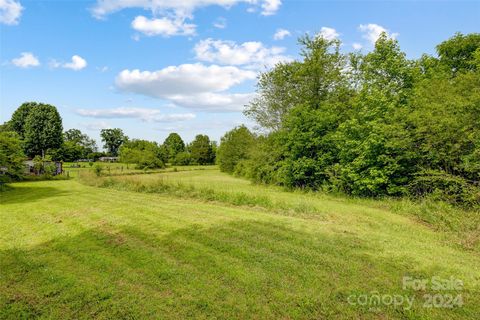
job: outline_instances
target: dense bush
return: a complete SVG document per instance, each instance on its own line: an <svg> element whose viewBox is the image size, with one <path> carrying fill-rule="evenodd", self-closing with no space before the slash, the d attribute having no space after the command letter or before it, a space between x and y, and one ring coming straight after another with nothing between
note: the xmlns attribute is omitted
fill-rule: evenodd
<svg viewBox="0 0 480 320"><path fill-rule="evenodd" d="M144 140L134 140L136 139L124 142L120 148L119 153L121 162L127 163L136 164L137 168L142 169L164 168L164 154L162 149L157 143Z"/></svg>
<svg viewBox="0 0 480 320"><path fill-rule="evenodd" d="M334 190L360 196L431 196L457 204L478 205L480 175L480 34L457 35L437 46L438 57L424 56L417 60L408 60L396 41L382 34L376 43L374 50L364 55L359 53L347 54L340 52L340 42L319 37L305 37L301 39L303 60L278 65L260 76L256 98L247 106L245 114L257 122L263 133L262 138L244 132L244 137L235 139L238 128L225 135L219 148L218 162L222 170L251 178L257 181L301 188Z"/></svg>
<svg viewBox="0 0 480 320"><path fill-rule="evenodd" d="M192 164L192 158L190 153L186 152L180 152L176 154L175 158L172 163L172 164L177 165L184 166Z"/></svg>
<svg viewBox="0 0 480 320"><path fill-rule="evenodd" d="M244 126L239 126L226 133L221 139L221 143L217 151L217 162L221 170L225 172L233 173L236 165L242 160L249 158L251 150L255 140L255 136Z"/></svg>
<svg viewBox="0 0 480 320"><path fill-rule="evenodd" d="M24 163L25 156L22 149L21 141L19 135L14 132L0 132L0 184L12 181L21 179L22 175L23 175L25 166Z"/></svg>

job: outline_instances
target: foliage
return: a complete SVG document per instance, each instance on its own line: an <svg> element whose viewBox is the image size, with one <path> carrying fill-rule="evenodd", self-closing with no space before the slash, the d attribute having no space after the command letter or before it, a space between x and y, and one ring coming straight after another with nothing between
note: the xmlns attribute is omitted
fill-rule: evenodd
<svg viewBox="0 0 480 320"><path fill-rule="evenodd" d="M46 104L39 104L31 103L26 107L22 104L22 108L31 108L24 120L24 127L23 125L24 137L25 153L29 156L33 157L37 155L45 155L47 151L59 148L63 142L63 137L62 133L63 129L62 124L62 120L57 110L54 106Z"/></svg>
<svg viewBox="0 0 480 320"><path fill-rule="evenodd" d="M229 131L221 138L221 142L217 152L217 163L222 171L232 173L236 165L242 160L249 158L250 151L255 141L255 137L248 129L248 128L242 125Z"/></svg>
<svg viewBox="0 0 480 320"><path fill-rule="evenodd" d="M11 181L20 180L23 176L25 167L24 162L25 156L23 152L21 142L19 137L17 133L13 132L0 132L0 183L10 182Z"/></svg>
<svg viewBox="0 0 480 320"><path fill-rule="evenodd" d="M50 155L46 155L45 157L40 157L42 156L38 155L33 158L33 165L36 175L43 175L48 178L56 174L56 167L55 163Z"/></svg>
<svg viewBox="0 0 480 320"><path fill-rule="evenodd" d="M26 120L28 115L33 108L34 107L38 105L38 103L34 102L24 102L20 107L16 109L12 115L11 119L8 123L8 125L11 130L16 132L22 140L25 138L25 130Z"/></svg>
<svg viewBox="0 0 480 320"><path fill-rule="evenodd" d="M194 140L189 146L189 151L190 149L192 163L202 165L213 164L215 161L215 156L212 145L208 136L200 134L196 136Z"/></svg>
<svg viewBox="0 0 480 320"><path fill-rule="evenodd" d="M128 137L124 134L122 130L118 128L113 128L115 129L102 129L100 135L104 144L104 148L106 148L111 156L118 156L118 152L120 147L124 142L128 140Z"/></svg>
<svg viewBox="0 0 480 320"><path fill-rule="evenodd" d="M478 54L480 46L480 33L474 33L465 35L458 33L450 39L441 43L437 47L438 56L441 64L444 64L453 73L476 70L479 67L475 61L475 54Z"/></svg>
<svg viewBox="0 0 480 320"><path fill-rule="evenodd" d="M120 149L119 153L121 162L128 163L132 163L136 164L139 169L146 169L163 168L164 166L163 157L163 150L156 142L152 142L144 140L139 140L135 139L124 142Z"/></svg>
<svg viewBox="0 0 480 320"><path fill-rule="evenodd" d="M177 154L186 150L184 141L182 139L179 134L175 133L170 133L168 137L164 140L163 146L165 147L167 158L170 163L173 163Z"/></svg>
<svg viewBox="0 0 480 320"><path fill-rule="evenodd" d="M172 163L174 165L189 165L193 164L192 157L191 153L187 152L183 151L185 152L179 152Z"/></svg>
<svg viewBox="0 0 480 320"><path fill-rule="evenodd" d="M340 191L359 196L395 196L434 193L453 203L477 204L475 198L480 187L480 67L480 34L465 35L459 34L437 46L438 58L425 55L416 61L408 60L396 41L387 37L384 32L377 41L374 50L366 54L344 54L339 51L340 43L336 40L331 41L318 37L305 37L300 39L303 61L279 65L260 76L256 97L244 113L257 122L266 134L264 140L268 143L261 143L241 161L234 172L260 182L273 183L291 187ZM232 172L232 166L223 166L225 171ZM432 176L424 172L441 172Z"/></svg>
<svg viewBox="0 0 480 320"><path fill-rule="evenodd" d="M93 171L97 177L102 175L103 169L103 168L99 163L95 163L93 166Z"/></svg>

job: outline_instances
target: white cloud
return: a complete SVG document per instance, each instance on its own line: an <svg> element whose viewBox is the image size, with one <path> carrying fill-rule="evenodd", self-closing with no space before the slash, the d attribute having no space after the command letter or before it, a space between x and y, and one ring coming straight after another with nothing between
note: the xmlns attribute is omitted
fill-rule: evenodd
<svg viewBox="0 0 480 320"><path fill-rule="evenodd" d="M186 22L186 19L193 19L193 13L200 8L214 5L229 8L239 3L245 3L262 7L261 15L273 15L278 11L281 5L281 0L97 0L96 4L92 9L92 14L98 18L103 18L109 14L125 9L132 8L139 8L151 11L153 15L152 20L139 15L132 23L132 27L149 35L162 35L166 36L179 35L190 35L195 33L195 25Z"/></svg>
<svg viewBox="0 0 480 320"><path fill-rule="evenodd" d="M359 43L353 43L352 46L354 50L359 50L363 48L363 46Z"/></svg>
<svg viewBox="0 0 480 320"><path fill-rule="evenodd" d="M264 0L261 6L262 8L262 15L268 16L270 15L274 15L279 9L281 5L281 0Z"/></svg>
<svg viewBox="0 0 480 320"><path fill-rule="evenodd" d="M88 130L95 131L112 128L107 122L103 121L96 121L98 122L84 123L79 124Z"/></svg>
<svg viewBox="0 0 480 320"><path fill-rule="evenodd" d="M118 108L104 109L80 109L76 110L76 113L82 116L88 117L113 119L114 118L134 118L139 119L146 122L174 122L190 120L195 118L195 114L190 113L172 114L164 114L158 109L137 108L123 107Z"/></svg>
<svg viewBox="0 0 480 320"><path fill-rule="evenodd" d="M55 60L51 60L49 64L50 68L63 68L70 69L76 71L83 69L87 66L87 61L83 58L77 55L73 55L71 59L71 62L63 63Z"/></svg>
<svg viewBox="0 0 480 320"><path fill-rule="evenodd" d="M261 6L263 15L270 15L276 13L281 5L281 0L98 0L96 4L92 9L93 15L98 18L102 18L108 14L129 8L139 8L152 11L154 13L164 13L167 11L173 12L177 15L190 16L196 9L214 5L229 8L239 3L244 3Z"/></svg>
<svg viewBox="0 0 480 320"><path fill-rule="evenodd" d="M385 32L389 38L394 39L400 34L396 33L390 33L389 30L379 25L370 23L365 25L363 24L359 25L358 29L363 33L363 38L367 40L372 44L373 44L373 46L380 36L382 32Z"/></svg>
<svg viewBox="0 0 480 320"><path fill-rule="evenodd" d="M63 67L77 71L82 69L86 67L87 65L87 61L81 57L77 55L73 55L75 56L72 56L72 61L68 63L63 64Z"/></svg>
<svg viewBox="0 0 480 320"><path fill-rule="evenodd" d="M214 21L213 25L215 28L222 29L226 28L227 24L227 20L221 16Z"/></svg>
<svg viewBox="0 0 480 320"><path fill-rule="evenodd" d="M166 37L177 35L194 35L196 26L193 24L186 23L184 18L171 18L165 17L159 18L149 19L143 16L137 16L132 22L132 28L149 36L153 36L160 35Z"/></svg>
<svg viewBox="0 0 480 320"><path fill-rule="evenodd" d="M248 80L252 80L256 78L256 73L248 70L243 70L233 66L218 66L216 65L206 66L200 63L194 64L185 64L177 66L170 66L157 71L124 70L116 77L116 87L122 91L135 93L167 100L178 106L195 109L224 111L238 110L243 106L248 98L247 94L238 94L224 93L229 89Z"/></svg>
<svg viewBox="0 0 480 320"><path fill-rule="evenodd" d="M194 48L197 60L228 65L246 65L255 68L265 66L270 67L275 65L276 63L284 61L291 61L292 59L282 54L286 49L282 47L266 47L260 42L246 42L241 44L231 41L207 39L197 43Z"/></svg>
<svg viewBox="0 0 480 320"><path fill-rule="evenodd" d="M220 112L241 111L243 110L245 105L249 103L255 94L251 93L199 93L201 94L185 95L179 95L171 97L170 100L179 106L191 109Z"/></svg>
<svg viewBox="0 0 480 320"><path fill-rule="evenodd" d="M116 77L116 86L120 89L126 91L143 94L155 97L164 98L187 92L189 93L216 92L224 91L235 85L239 84L246 80L255 79L256 75L254 72L240 69L232 66L220 66L214 65L208 66L198 63L194 64L185 64L177 66L170 66L157 71L124 70Z"/></svg>
<svg viewBox="0 0 480 320"><path fill-rule="evenodd" d="M11 61L15 66L22 68L26 68L38 66L40 65L38 58L34 56L31 52L22 52L20 57L16 58Z"/></svg>
<svg viewBox="0 0 480 320"><path fill-rule="evenodd" d="M333 28L327 27L322 27L320 31L317 35L318 36L330 41L333 40L337 39L339 37L339 33Z"/></svg>
<svg viewBox="0 0 480 320"><path fill-rule="evenodd" d="M6 24L9 25L15 25L19 23L19 19L24 8L21 6L20 2L13 0L0 0L0 23Z"/></svg>
<svg viewBox="0 0 480 320"><path fill-rule="evenodd" d="M289 31L285 29L277 29L277 30L273 37L274 40L281 40L285 38L286 37L291 35L290 31Z"/></svg>

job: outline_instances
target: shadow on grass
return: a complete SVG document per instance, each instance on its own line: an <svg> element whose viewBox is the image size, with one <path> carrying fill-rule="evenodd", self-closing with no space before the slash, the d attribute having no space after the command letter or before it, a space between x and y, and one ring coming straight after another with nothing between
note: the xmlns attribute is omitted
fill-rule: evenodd
<svg viewBox="0 0 480 320"><path fill-rule="evenodd" d="M22 183L17 183L8 186L4 191L0 192L0 204L26 203L35 201L46 198L57 197L71 195L71 193L58 189L54 187L32 186L33 187L22 186Z"/></svg>
<svg viewBox="0 0 480 320"><path fill-rule="evenodd" d="M61 318L143 319L147 318L180 319L190 318L255 319L366 319L379 318L468 319L469 309L444 310L424 309L417 305L411 310L404 310L402 306L382 306L377 310L351 305L347 302L348 295L376 291L389 294L405 294L401 287L401 277L406 274L424 276L431 275L432 271L419 269L413 260L385 260L375 257L375 248L369 247L351 234L315 234L294 230L278 223L240 221L208 228L195 225L166 234L148 234L136 228L115 229L112 225L85 232L76 236L57 239L27 250L0 250L0 319L32 318L36 317Z"/></svg>

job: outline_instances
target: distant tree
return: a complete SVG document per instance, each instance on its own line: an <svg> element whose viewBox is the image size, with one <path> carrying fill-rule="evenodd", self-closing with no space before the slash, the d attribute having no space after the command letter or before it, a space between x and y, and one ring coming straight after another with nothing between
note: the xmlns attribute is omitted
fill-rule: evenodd
<svg viewBox="0 0 480 320"><path fill-rule="evenodd" d="M233 172L236 166L241 160L248 159L251 151L251 148L255 141L255 137L248 129L248 128L242 125L229 131L221 138L221 142L217 152L217 162L219 165L221 170L227 172Z"/></svg>
<svg viewBox="0 0 480 320"><path fill-rule="evenodd" d="M194 140L189 146L191 157L193 163L202 165L209 164L213 164L215 160L215 154L212 147L212 143L207 135L197 135Z"/></svg>
<svg viewBox="0 0 480 320"><path fill-rule="evenodd" d="M65 149L70 150L74 149L79 151L77 157L72 160L75 160L82 158L88 158L88 155L97 151L96 141L88 137L88 135L84 134L78 129L70 129L64 132L64 136L65 144L64 142ZM71 159L67 161L72 161Z"/></svg>
<svg viewBox="0 0 480 320"><path fill-rule="evenodd" d="M24 167L24 163L23 163L25 156L22 149L20 138L16 132L0 132L0 169L4 174L0 175L0 182L7 182L20 179L23 174Z"/></svg>
<svg viewBox="0 0 480 320"><path fill-rule="evenodd" d="M185 151L185 144L181 137L176 133L170 133L168 137L165 140L163 144L167 152L168 157L168 161L172 163L175 161L175 158L178 153Z"/></svg>
<svg viewBox="0 0 480 320"><path fill-rule="evenodd" d="M144 140L140 140L134 139L135 140L130 140L123 143L119 151L120 159L122 162L136 164L137 168L141 169L150 168L150 169L157 168L164 168L164 163L162 159L163 154L161 149L156 142L152 142Z"/></svg>
<svg viewBox="0 0 480 320"><path fill-rule="evenodd" d="M118 156L118 152L120 147L124 142L128 140L128 137L124 134L122 130L118 128L113 128L115 129L102 129L100 134L103 142L104 142L104 146L112 156Z"/></svg>
<svg viewBox="0 0 480 320"><path fill-rule="evenodd" d="M16 110L12 115L11 119L8 123L11 130L15 131L19 135L20 139L24 139L25 137L25 130L26 120L28 115L35 106L39 105L38 103L34 102L25 102L18 108Z"/></svg>
<svg viewBox="0 0 480 320"><path fill-rule="evenodd" d="M172 164L177 165L184 166L192 164L192 157L191 153L187 152L183 151L185 152L179 152L176 156Z"/></svg>
<svg viewBox="0 0 480 320"><path fill-rule="evenodd" d="M57 149L63 144L63 133L62 120L55 106L44 104L35 104L31 109L26 118L24 127L24 136L25 150L27 155L32 157L36 155L40 155L44 156L49 149Z"/></svg>
<svg viewBox="0 0 480 320"><path fill-rule="evenodd" d="M64 132L64 137L65 141L68 141L79 142L85 139L86 135L82 134L82 132L78 129L70 129Z"/></svg>

